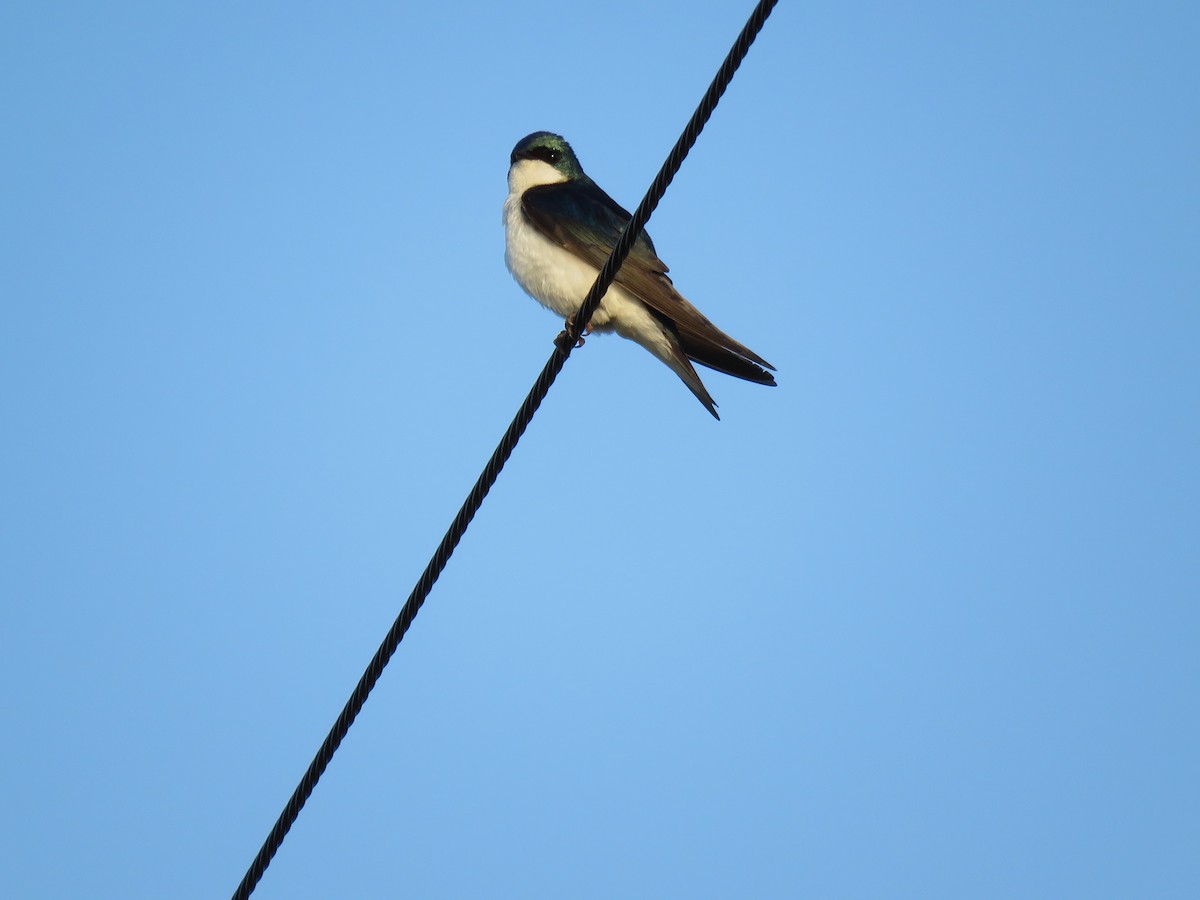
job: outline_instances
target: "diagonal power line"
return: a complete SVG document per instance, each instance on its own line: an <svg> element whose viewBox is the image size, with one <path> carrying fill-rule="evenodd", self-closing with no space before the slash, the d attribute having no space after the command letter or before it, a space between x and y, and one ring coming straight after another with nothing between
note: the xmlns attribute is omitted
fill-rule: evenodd
<svg viewBox="0 0 1200 900"><path fill-rule="evenodd" d="M371 692L540 405L562 369L579 335L584 331L636 240L707 122L778 0L760 0L732 47L702 99L600 271L568 333L551 356L454 519L384 639L233 895L234 900L245 900L251 895Z"/></svg>

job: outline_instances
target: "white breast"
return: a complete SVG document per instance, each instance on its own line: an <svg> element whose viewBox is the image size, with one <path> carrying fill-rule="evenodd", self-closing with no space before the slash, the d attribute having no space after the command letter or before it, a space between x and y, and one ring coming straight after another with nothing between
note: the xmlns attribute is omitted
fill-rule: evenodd
<svg viewBox="0 0 1200 900"><path fill-rule="evenodd" d="M520 194L511 192L504 205L504 221L506 232L505 262L510 272L525 291L549 309L565 318L577 310L595 280L598 270L547 238L527 221L521 209ZM593 327L604 325L608 317L603 307L593 319Z"/></svg>

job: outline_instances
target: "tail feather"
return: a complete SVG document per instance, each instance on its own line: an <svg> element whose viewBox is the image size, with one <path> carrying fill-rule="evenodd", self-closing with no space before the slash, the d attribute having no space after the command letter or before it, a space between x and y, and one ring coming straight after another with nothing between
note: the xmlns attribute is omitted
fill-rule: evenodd
<svg viewBox="0 0 1200 900"><path fill-rule="evenodd" d="M683 352L693 361L717 371L752 382L775 387L776 383L773 375L733 349L709 341L697 340L688 334L680 333L680 342ZM753 359L769 367L769 364L747 351Z"/></svg>
<svg viewBox="0 0 1200 900"><path fill-rule="evenodd" d="M677 345L671 349L675 351L669 358L660 356L663 360L680 378L683 382L715 419L719 420L715 402L700 379L682 347Z"/></svg>
<svg viewBox="0 0 1200 900"><path fill-rule="evenodd" d="M759 384L775 387L776 383L770 372L776 368L754 352L719 329L684 298L672 289L672 293L679 307L689 314L672 318L649 306L649 310L659 321L665 330L671 333L686 357L716 371Z"/></svg>

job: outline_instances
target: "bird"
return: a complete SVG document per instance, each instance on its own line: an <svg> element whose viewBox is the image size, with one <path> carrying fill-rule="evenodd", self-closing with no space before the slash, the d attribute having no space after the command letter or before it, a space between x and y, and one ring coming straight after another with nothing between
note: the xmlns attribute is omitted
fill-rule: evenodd
<svg viewBox="0 0 1200 900"><path fill-rule="evenodd" d="M584 173L574 150L561 135L539 130L521 139L511 151L507 197L502 210L506 236L505 259L507 268L524 291L548 309L565 318L568 332L572 332L573 318L632 215ZM719 420L716 404L693 367L692 362L755 383L775 387L774 366L720 330L677 291L648 234L643 229L585 332L615 333L640 345L672 369L712 416Z"/></svg>

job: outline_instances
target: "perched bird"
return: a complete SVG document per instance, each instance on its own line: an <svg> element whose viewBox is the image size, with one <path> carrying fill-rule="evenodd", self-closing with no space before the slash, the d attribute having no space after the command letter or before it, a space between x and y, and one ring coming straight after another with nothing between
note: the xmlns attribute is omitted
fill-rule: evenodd
<svg viewBox="0 0 1200 900"><path fill-rule="evenodd" d="M567 318L568 327L631 216L584 173L572 148L560 135L542 131L525 136L512 150L508 175L509 194L503 206L506 235L505 264L522 288L545 307ZM641 233L591 321L588 331L613 332L639 344L671 368L714 417L718 418L714 402L692 366L692 362L759 384L774 386L773 366L716 327L675 289L646 232Z"/></svg>

